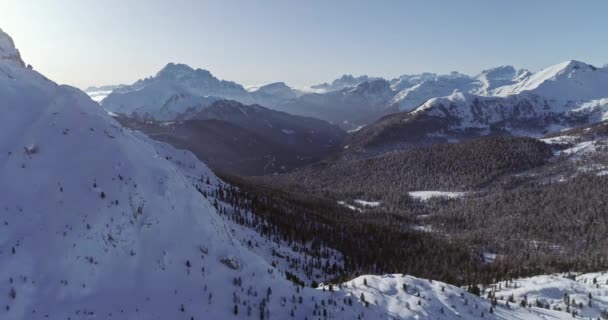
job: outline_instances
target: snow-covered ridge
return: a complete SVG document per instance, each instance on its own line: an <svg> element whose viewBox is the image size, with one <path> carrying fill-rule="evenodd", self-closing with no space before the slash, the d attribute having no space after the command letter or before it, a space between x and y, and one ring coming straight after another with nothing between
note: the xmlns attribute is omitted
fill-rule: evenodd
<svg viewBox="0 0 608 320"><path fill-rule="evenodd" d="M25 66L25 64L21 58L20 54L18 50L15 46L13 39L7 34L0 29L0 60L9 61L16 63L21 66Z"/></svg>
<svg viewBox="0 0 608 320"><path fill-rule="evenodd" d="M492 95L501 96L506 96L525 92L529 92L555 100L562 102L565 101L585 101L607 97L608 70L601 68L597 68L591 65L575 60L569 60L541 70L522 79L517 83L499 88L494 91Z"/></svg>

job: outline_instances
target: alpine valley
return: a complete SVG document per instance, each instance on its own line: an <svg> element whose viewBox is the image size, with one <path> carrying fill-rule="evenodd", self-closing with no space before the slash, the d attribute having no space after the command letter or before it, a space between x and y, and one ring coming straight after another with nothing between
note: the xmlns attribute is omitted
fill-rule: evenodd
<svg viewBox="0 0 608 320"><path fill-rule="evenodd" d="M82 90L53 82L24 62L11 37L0 29L0 301L0 319L523 319L608 319L608 68L568 60L535 72L503 65L474 75L424 73L390 78L348 75L306 88L292 88L282 81L251 88L183 64L169 63L154 75L127 85L109 85Z"/></svg>

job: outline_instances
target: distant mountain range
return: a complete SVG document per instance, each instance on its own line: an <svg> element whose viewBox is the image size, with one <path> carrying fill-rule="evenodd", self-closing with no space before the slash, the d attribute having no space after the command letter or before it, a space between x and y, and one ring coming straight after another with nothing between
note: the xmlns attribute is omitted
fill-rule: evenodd
<svg viewBox="0 0 608 320"><path fill-rule="evenodd" d="M483 109L481 105L498 105L493 112L502 113L498 118L510 121L507 108L518 114L525 103L540 117L538 109L547 107L559 113L580 107L593 109L604 108L607 95L604 90L608 85L606 68L599 68L577 61L567 61L534 73L524 69L516 69L510 65L485 70L473 77L456 72L444 75L425 73L414 75L404 75L389 81L378 77L345 75L331 82L311 86L305 91L292 88L282 82L246 88L237 83L218 79L208 71L179 64L170 63L152 77L140 80L131 85L110 86L85 90L106 109L115 113L142 118L167 121L175 119L188 110L201 110L218 100L227 99L247 104L255 104L292 114L318 118L335 124L346 130L355 130L370 124L384 116L399 112L429 113L432 105L452 106L447 117L454 127L455 105L469 106L474 103ZM573 119L561 119L564 126L579 123ZM487 118L495 114L477 115L476 117ZM546 118L547 126L552 122ZM548 128L540 128L536 131L542 131ZM512 123L516 128L521 125ZM466 127L466 122L459 124Z"/></svg>
<svg viewBox="0 0 608 320"><path fill-rule="evenodd" d="M497 86L491 84L499 80L495 77L478 77L486 82L482 87L476 86L465 92L458 90L447 96L430 98L412 111L396 113L387 116L355 133L349 143L351 151L372 152L383 152L406 146L430 144L440 142L453 142L486 135L508 135L537 137L569 128L608 119L608 68L599 68L577 61L568 61L531 74L510 70L507 85Z"/></svg>

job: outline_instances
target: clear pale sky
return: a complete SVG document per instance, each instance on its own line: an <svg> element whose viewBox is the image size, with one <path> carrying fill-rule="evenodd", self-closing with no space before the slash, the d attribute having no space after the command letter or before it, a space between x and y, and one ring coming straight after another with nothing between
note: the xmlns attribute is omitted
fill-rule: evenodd
<svg viewBox="0 0 608 320"><path fill-rule="evenodd" d="M210 70L217 77L249 85L283 81L294 86L303 86L331 80L343 74L366 74L390 78L403 74L427 71L445 73L456 70L472 75L486 68L507 64L536 70L566 60L575 59L598 65L608 64L608 1L507 0L342 1L338 0L288 1L223 0L213 1L173 0L0 0L0 27L13 37L26 62L55 81L70 84L83 88L90 85L129 83L154 74L168 62L179 62Z"/></svg>

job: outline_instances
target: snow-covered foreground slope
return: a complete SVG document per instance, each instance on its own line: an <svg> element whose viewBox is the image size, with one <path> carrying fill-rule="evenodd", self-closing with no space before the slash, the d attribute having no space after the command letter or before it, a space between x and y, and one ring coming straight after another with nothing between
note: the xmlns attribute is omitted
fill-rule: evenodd
<svg viewBox="0 0 608 320"><path fill-rule="evenodd" d="M314 308L311 298L320 299L327 294L311 289L299 289L263 259L244 248L235 238L208 198L203 195L220 182L207 167L190 154L150 140L145 136L122 128L82 92L70 87L57 85L35 72L23 67L13 54L0 60L0 105L4 115L0 120L0 195L0 291L5 292L0 299L2 319L92 319L221 319L232 317L248 318L247 314L264 314L276 318L285 317L293 311L296 318L310 317ZM350 319L362 312L364 306L356 305L343 311L338 307L326 307L328 313L339 318ZM301 298L307 303L297 303L296 296ZM3 40L3 53L9 50Z"/></svg>
<svg viewBox="0 0 608 320"><path fill-rule="evenodd" d="M390 274L381 276L361 276L332 289L349 297L358 298L363 304L367 304L369 311L366 315L379 311L386 314L381 319L519 319L523 320L550 319L572 319L572 315L563 311L546 309L534 306L525 308L516 303L506 304L506 300L498 300L497 304L493 305L492 301L472 294L460 288L437 281L418 278L400 274ZM606 293L604 288L603 292L599 291L595 292L597 304L596 312L588 312L589 316L598 316L597 310L604 306ZM546 290L557 290L562 286L560 282L553 283L547 282ZM330 291L330 286L324 286L325 291ZM500 291L495 294L498 297L504 292ZM570 292L573 288L562 292Z"/></svg>
<svg viewBox="0 0 608 320"><path fill-rule="evenodd" d="M572 313L576 314L576 318L589 319L608 318L608 272L575 275L560 274L535 276L497 284L487 291L493 291L499 304L505 304L510 300L510 305L520 307L523 300L529 305L528 309L537 311L546 310L558 311L557 316L564 319L573 318Z"/></svg>

